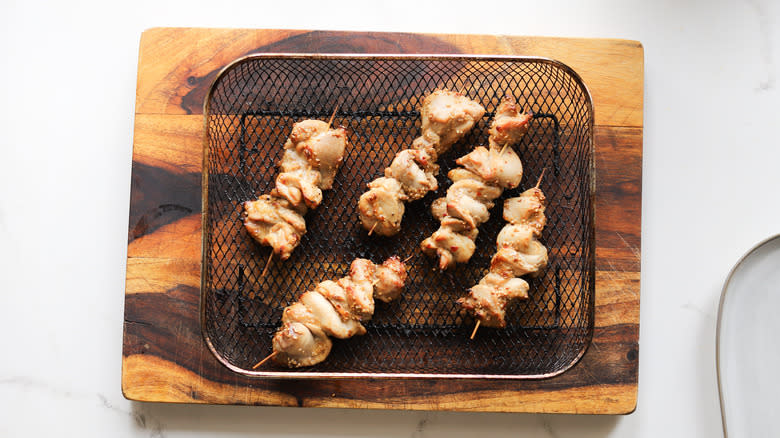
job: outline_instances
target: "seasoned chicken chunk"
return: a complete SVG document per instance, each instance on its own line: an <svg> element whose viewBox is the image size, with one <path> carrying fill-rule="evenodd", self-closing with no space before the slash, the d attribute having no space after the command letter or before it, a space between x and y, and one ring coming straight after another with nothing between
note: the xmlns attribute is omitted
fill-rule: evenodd
<svg viewBox="0 0 780 438"><path fill-rule="evenodd" d="M532 188L524 192L521 196L508 199L504 204L504 209L503 216L505 220L513 224L525 224L533 229L535 236L539 237L543 229L546 225L545 209L546 201L545 195L537 188Z"/></svg>
<svg viewBox="0 0 780 438"><path fill-rule="evenodd" d="M243 204L245 213L243 224L254 240L264 245L272 246L274 252L280 255L281 259L286 260L297 245L301 236L306 232L306 225L300 209L294 209L286 199L274 197L270 195L264 195L255 201L248 201Z"/></svg>
<svg viewBox="0 0 780 438"><path fill-rule="evenodd" d="M342 339L365 333L365 328L361 325L359 321L351 318L343 319L341 317L332 304L324 297L315 291L305 292L300 298L299 302L308 309L314 317L317 325L329 336Z"/></svg>
<svg viewBox="0 0 780 438"><path fill-rule="evenodd" d="M390 236L398 233L405 208L403 200L408 199L404 193L399 182L395 178L378 178L367 185L371 190L360 196L358 206L361 222L364 228L383 236Z"/></svg>
<svg viewBox="0 0 780 438"><path fill-rule="evenodd" d="M506 307L513 299L528 299L529 284L520 278L506 278L489 272L477 285L471 288L468 295L458 300L462 308L470 313L485 326L499 328L506 326Z"/></svg>
<svg viewBox="0 0 780 438"><path fill-rule="evenodd" d="M460 93L444 90L437 90L427 96L423 103L421 113L422 125L421 129L423 133L434 134L438 139L438 143L435 147L436 152L439 156L446 151L469 131L473 128L474 124L484 115L485 109L478 103L469 99Z"/></svg>
<svg viewBox="0 0 780 438"><path fill-rule="evenodd" d="M473 254L475 250L475 241L477 230L472 227L473 238L469 235L460 234L449 228L442 227L421 243L421 248L424 253L431 256L438 256L440 260L440 268L444 269L454 262L458 263L462 263L468 260Z"/></svg>
<svg viewBox="0 0 780 438"><path fill-rule="evenodd" d="M392 257L385 261L382 265L378 266L374 274L374 297L377 299L386 303L398 298L402 291L407 279L406 268L401 260L397 257Z"/></svg>
<svg viewBox="0 0 780 438"><path fill-rule="evenodd" d="M438 168L432 160L429 154L425 151L407 149L402 151L397 154L391 164L385 171L385 177L395 179L403 189L403 192L409 200L416 200L421 198L429 192L437 190L438 184L434 173Z"/></svg>
<svg viewBox="0 0 780 438"><path fill-rule="evenodd" d="M307 120L296 125L296 128L285 146L286 150L294 150L303 156L306 160L320 175L319 187L323 189L331 189L336 173L342 162L347 144L346 131L342 128L332 129L324 122L317 120Z"/></svg>
<svg viewBox="0 0 780 438"><path fill-rule="evenodd" d="M522 179L523 169L521 161L514 151L510 148L503 149L495 148L488 149L481 146L475 148L472 152L458 159L456 162L467 170L479 176L485 183L500 187L504 189L517 187Z"/></svg>
<svg viewBox="0 0 780 438"><path fill-rule="evenodd" d="M294 322L283 325L276 333L272 341L273 349L276 354L273 359L275 363L287 367L294 368L314 365L324 360L329 354L332 348L332 342L322 330L317 325Z"/></svg>
<svg viewBox="0 0 780 438"><path fill-rule="evenodd" d="M523 114L519 112L519 107L514 98L510 95L506 95L502 100L497 108L495 117L489 131L490 137L490 146L502 146L508 144L518 144L527 131L533 114Z"/></svg>

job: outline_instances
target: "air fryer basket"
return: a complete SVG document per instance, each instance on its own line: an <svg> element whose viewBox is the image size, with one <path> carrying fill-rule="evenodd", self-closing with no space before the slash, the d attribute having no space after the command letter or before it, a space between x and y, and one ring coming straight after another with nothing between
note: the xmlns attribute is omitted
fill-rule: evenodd
<svg viewBox="0 0 780 438"><path fill-rule="evenodd" d="M575 72L559 62L539 58L412 56L255 55L236 60L218 75L206 100L207 141L204 164L203 274L201 308L204 337L218 359L238 373L270 377L454 377L537 378L553 376L575 364L591 342L594 314L593 113L589 93ZM524 177L519 189L506 191L491 211L491 219L480 228L471 262L444 272L418 249L421 241L439 227L429 210L432 200L445 195L450 183L446 176L458 157L487 142L489 123L503 94L513 94L525 111L535 114L527 134L515 148L524 165ZM409 277L403 297L389 304L379 303L365 335L335 342L328 360L313 367L290 370L268 364L255 371L250 367L272 351L271 340L280 323L282 310L320 281L346 276L351 260L362 256L378 263L391 256L409 257ZM325 191L322 205L305 215L308 231L287 262L274 258L265 276L260 275L272 249L256 244L242 227L242 203L272 190L284 143L294 123L309 118L327 120L336 109L333 125L346 127L350 144L332 190ZM390 238L367 235L358 220L357 203L368 182L380 176L397 151L408 147L420 131L419 108L425 96L439 87L460 91L485 106L487 112L470 133L440 158L439 190L407 206L400 234ZM501 216L503 201L534 185L545 168L541 186L548 199L548 223L541 240L549 249L549 266L540 277L529 280L531 299L510 305L506 329L480 328L474 340L468 339L476 321L461 313L456 301L487 272L499 230L505 223Z"/></svg>

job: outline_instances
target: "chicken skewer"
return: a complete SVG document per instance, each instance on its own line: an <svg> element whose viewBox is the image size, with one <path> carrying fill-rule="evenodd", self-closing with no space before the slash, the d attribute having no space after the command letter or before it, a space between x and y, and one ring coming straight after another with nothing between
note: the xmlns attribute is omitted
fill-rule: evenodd
<svg viewBox="0 0 780 438"><path fill-rule="evenodd" d="M282 325L276 333L272 342L274 352L252 368L257 368L268 360L272 360L279 365L291 368L295 368L314 365L325 360L333 346L330 337L344 339L366 333L366 329L361 323L370 320L374 312L374 299L389 302L399 297L403 289L407 277L405 264L397 257L391 257L379 266L366 259L356 259L351 263L349 275L336 281L327 280L318 284L313 291L308 291L302 294L298 301L285 308L282 315Z"/></svg>
<svg viewBox="0 0 780 438"><path fill-rule="evenodd" d="M468 262L475 250L475 240L478 234L478 227L489 219L489 209L493 207L493 201L501 195L505 189L517 187L522 178L523 168L519 158L509 145L518 143L527 131L532 115L520 113L515 99L508 94L502 100L498 107L490 128L489 148L480 146L455 162L461 166L450 171L447 176L454 182L447 190L447 196L433 201L431 211L435 218L441 222L440 228L421 243L421 250L429 256L439 256L439 268L444 270L458 263Z"/></svg>
<svg viewBox="0 0 780 438"><path fill-rule="evenodd" d="M546 205L546 197L539 188L541 177L536 187L527 190L517 197L507 199L504 204L503 218L510 223L505 225L497 237L497 252L492 258L489 273L482 278L479 283L471 288L468 295L458 300L461 307L477 319L476 326L471 336L473 338L479 325L498 328L506 327L506 308L513 299L528 299L529 284L519 276L528 275L535 278L547 266L548 256L546 247L538 240L546 223L545 209Z"/></svg>
<svg viewBox="0 0 780 438"><path fill-rule="evenodd" d="M244 202L244 226L255 241L263 245L272 246L272 251L266 264L267 268L274 254L278 254L282 260L286 260L299 243L302 236L306 231L305 215L308 210L316 208L322 201L322 190L331 189L336 174L341 164L348 143L345 128L331 129L330 124L319 120L304 120L293 125L291 133L284 146L284 154L280 163L280 172L275 179L275 187L270 193L260 196L257 200Z"/></svg>
<svg viewBox="0 0 780 438"><path fill-rule="evenodd" d="M463 94L447 90L437 90L425 98L421 110L421 135L413 141L412 147L398 152L389 166L384 170L384 176L376 179L368 184L369 190L361 195L358 205L362 226L371 233L376 233L385 236L398 234L405 209L404 202L417 200L439 187L436 178L439 168L436 162L439 156L444 153L467 133L484 114L484 108L478 103L467 98Z"/></svg>

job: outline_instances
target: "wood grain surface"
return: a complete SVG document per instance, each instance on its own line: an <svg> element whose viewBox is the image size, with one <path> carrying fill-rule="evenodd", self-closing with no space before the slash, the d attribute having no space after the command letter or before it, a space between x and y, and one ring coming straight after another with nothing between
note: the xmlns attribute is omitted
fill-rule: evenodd
<svg viewBox="0 0 780 438"><path fill-rule="evenodd" d="M274 30L242 30L161 28L145 31L140 42L129 223L122 380L122 391L127 398L140 401L432 410L621 414L632 412L636 407L639 351L640 242L643 97L643 48L635 41L466 35L441 35ZM592 94L595 108L596 194L596 315L593 342L581 362L557 378L529 381L410 379L277 380L250 378L232 372L218 362L205 345L200 330L201 168L204 129L203 100L212 80L225 65L241 55L263 52L348 53L397 53L498 54L541 56L559 60L579 72Z"/></svg>

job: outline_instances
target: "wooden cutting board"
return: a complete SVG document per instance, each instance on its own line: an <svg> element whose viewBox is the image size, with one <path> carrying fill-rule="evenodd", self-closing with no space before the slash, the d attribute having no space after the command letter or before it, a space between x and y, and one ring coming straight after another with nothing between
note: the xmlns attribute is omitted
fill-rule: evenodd
<svg viewBox="0 0 780 438"><path fill-rule="evenodd" d="M143 32L140 44L133 152L123 349L122 388L125 397L139 401L432 410L624 414L635 410L638 384L642 138L643 128L643 47L636 41L471 35L449 35L281 30L246 30L159 28ZM201 174L204 131L203 102L213 78L226 64L243 55L264 52L349 53L480 54L541 56L562 61L580 74L592 95L595 108L596 208L596 294L595 327L592 344L578 364L558 377L534 381L416 379L276 380L249 378L232 372L214 358L201 336L199 311L201 252Z"/></svg>

